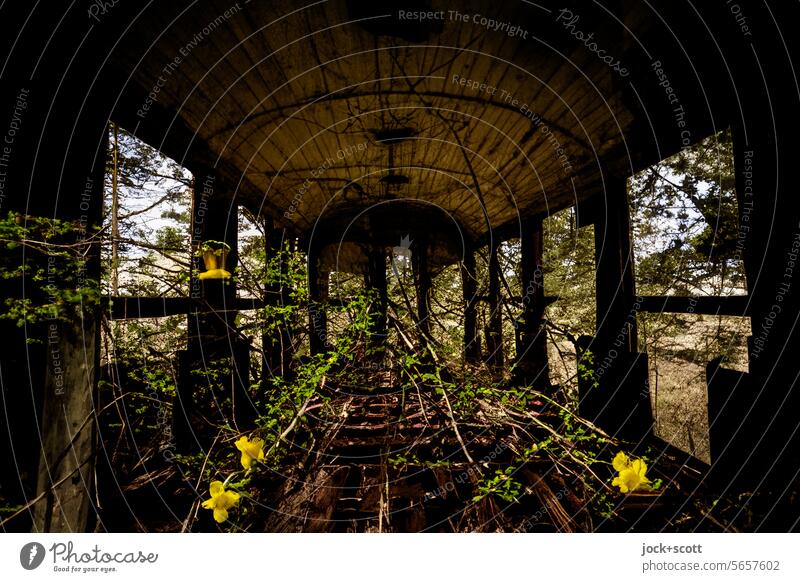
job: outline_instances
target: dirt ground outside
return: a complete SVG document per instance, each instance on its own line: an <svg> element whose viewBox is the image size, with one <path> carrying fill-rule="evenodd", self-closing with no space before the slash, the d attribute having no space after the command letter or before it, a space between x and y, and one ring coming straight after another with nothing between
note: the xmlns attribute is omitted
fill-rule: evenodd
<svg viewBox="0 0 800 582"><path fill-rule="evenodd" d="M640 348L648 353L650 391L656 435L705 462L710 462L709 450L706 371L707 363L720 355L725 358L724 367L747 372L746 338L750 333L750 322L748 318L682 314L648 314L639 316ZM569 341L549 341L549 354L551 381L565 387L569 398L577 403L576 361L574 348Z"/></svg>

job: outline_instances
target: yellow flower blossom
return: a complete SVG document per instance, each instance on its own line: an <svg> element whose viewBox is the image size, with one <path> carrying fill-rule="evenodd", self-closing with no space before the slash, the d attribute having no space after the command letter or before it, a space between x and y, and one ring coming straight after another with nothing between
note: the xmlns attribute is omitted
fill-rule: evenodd
<svg viewBox="0 0 800 582"><path fill-rule="evenodd" d="M619 452L615 457L612 462L613 467L617 471L622 471L630 467L631 462L628 456L623 452Z"/></svg>
<svg viewBox="0 0 800 582"><path fill-rule="evenodd" d="M241 458L241 463L244 468L250 470L253 460L263 460L265 456L264 449L264 441L259 438L248 439L246 436L242 436L235 444L236 448L242 453Z"/></svg>
<svg viewBox="0 0 800 582"><path fill-rule="evenodd" d="M211 498L202 503L202 507L213 510L213 515L216 522L222 523L228 519L228 510L239 502L240 496L238 493L231 491L225 491L223 482L217 481L213 481L210 485L210 490Z"/></svg>
<svg viewBox="0 0 800 582"><path fill-rule="evenodd" d="M614 465L616 469L618 465L624 468L619 469L619 474L612 482L612 486L619 486L621 493L627 493L639 490L650 490L650 481L645 475L647 467L644 461L640 460L633 460L627 467L623 466L622 462L616 463L619 456L618 454Z"/></svg>

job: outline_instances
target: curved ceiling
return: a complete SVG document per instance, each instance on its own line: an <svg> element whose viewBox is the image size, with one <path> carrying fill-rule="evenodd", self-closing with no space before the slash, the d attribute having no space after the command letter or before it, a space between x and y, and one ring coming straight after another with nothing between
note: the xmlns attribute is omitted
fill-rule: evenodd
<svg viewBox="0 0 800 582"><path fill-rule="evenodd" d="M669 66L670 86L691 114L691 140L698 141L722 121L713 118L697 69L716 70L713 63L691 63L695 70L679 62L681 41L665 20L678 11L666 2L655 9L642 2L568 3L513 1L508 2L460 1L455 8L438 1L370 2L331 0L300 5L296 2L240 2L205 1L151 6L133 18L110 59L124 75L126 96L115 111L122 124L162 149L168 149L164 135L180 126L209 151L209 163L225 165L231 185L246 206L300 232L308 232L319 219L344 207L360 207L387 200L423 201L440 207L475 240L522 217L550 213L602 191L608 173L625 175L679 148L685 138L669 112L674 108L652 66L659 58Z"/></svg>

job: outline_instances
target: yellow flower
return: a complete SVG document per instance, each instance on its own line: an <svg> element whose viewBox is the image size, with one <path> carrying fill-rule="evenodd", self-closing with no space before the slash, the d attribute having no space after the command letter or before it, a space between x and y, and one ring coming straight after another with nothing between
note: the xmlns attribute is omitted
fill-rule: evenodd
<svg viewBox="0 0 800 582"><path fill-rule="evenodd" d="M253 460L263 460L265 455L263 449L264 445L264 441L259 438L248 439L246 436L242 436L235 444L236 448L242 453L241 458L241 463L244 468L250 470Z"/></svg>
<svg viewBox="0 0 800 582"><path fill-rule="evenodd" d="M198 277L200 280L213 279L227 279L232 277L231 273L224 269L211 269L206 271L199 273Z"/></svg>
<svg viewBox="0 0 800 582"><path fill-rule="evenodd" d="M612 464L615 470L620 472L630 467L631 462L628 456L623 452L619 452L615 457L612 462Z"/></svg>
<svg viewBox="0 0 800 582"><path fill-rule="evenodd" d="M644 461L638 459L631 462L628 467L624 467L619 471L619 475L612 481L612 486L619 486L621 493L627 493L639 490L650 490L650 482L645 475L647 467ZM616 462L619 455L615 459L615 468L617 468Z"/></svg>
<svg viewBox="0 0 800 582"><path fill-rule="evenodd" d="M202 507L208 509L212 509L214 518L218 523L222 523L228 519L228 510L239 502L240 494L230 491L225 491L223 483L219 481L213 481L210 485L210 490L211 498L202 503Z"/></svg>

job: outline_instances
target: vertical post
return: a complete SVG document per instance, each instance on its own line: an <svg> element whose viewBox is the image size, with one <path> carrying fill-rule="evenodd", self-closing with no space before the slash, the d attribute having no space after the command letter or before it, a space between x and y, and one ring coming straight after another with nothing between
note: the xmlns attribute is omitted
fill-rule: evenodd
<svg viewBox="0 0 800 582"><path fill-rule="evenodd" d="M249 393L250 363L251 343L248 339L234 336L231 348L231 365L232 373L230 379L231 401L231 409L234 426L244 431L251 426L258 415Z"/></svg>
<svg viewBox="0 0 800 582"><path fill-rule="evenodd" d="M490 314L489 325L486 331L487 363L497 372L501 371L504 364L503 337L500 286L500 270L498 252L500 241L493 236L489 248L489 261L488 265L489 283L489 304Z"/></svg>
<svg viewBox="0 0 800 582"><path fill-rule="evenodd" d="M612 343L618 342L616 352L631 353L637 350L636 314L633 310L635 299L635 288L632 250L631 245L630 220L626 179L610 178L607 183L604 210L596 218L594 236L595 241L597 326L595 342L599 349L609 349Z"/></svg>
<svg viewBox="0 0 800 582"><path fill-rule="evenodd" d="M541 218L523 220L521 226L521 262L520 266L523 298L523 311L521 319L517 324L518 335L515 374L517 380L527 385L534 385L538 387L549 387L549 372L546 337L546 330L543 323L545 302L542 268L543 258L543 231Z"/></svg>
<svg viewBox="0 0 800 582"><path fill-rule="evenodd" d="M429 262L429 251L427 237L420 235L415 240L415 247L412 252L412 263L415 273L418 319L418 326L420 331L421 341L426 345L430 339L430 306L431 276Z"/></svg>
<svg viewBox="0 0 800 582"><path fill-rule="evenodd" d="M800 314L800 207L796 192L796 161L800 153L794 124L787 122L797 117L798 97L790 92L776 94L768 89L789 73L789 65L779 59L764 60L753 58L755 54L776 54L785 50L783 36L775 34L775 23L791 19L794 10L781 6L778 12L754 15L753 44L743 47L731 41L729 52L735 57L734 83L740 90L741 110L737 108L731 113L732 122L736 194L739 207L740 237L736 248L741 251L748 288L752 335L749 339L749 372L742 382L721 387L726 398L720 414L737 427L729 436L715 424L709 426L711 441L725 438L712 460L712 475L733 488L770 496L775 508L764 527L780 531L797 526L791 515L791 497L800 465L800 387L796 354L800 351L800 335L797 324Z"/></svg>
<svg viewBox="0 0 800 582"><path fill-rule="evenodd" d="M368 270L366 278L366 285L376 293L376 301L373 305L375 314L372 323L369 339L370 350L377 359L382 359L382 349L386 341L387 331L388 287L386 269L386 248L379 246L370 250Z"/></svg>
<svg viewBox="0 0 800 582"><path fill-rule="evenodd" d="M18 212L20 226L37 217L55 218L71 229L54 243L64 243L72 259L49 249L3 250L4 267L43 265L54 295L45 290L41 281L32 281L35 271L0 282L0 302L5 310L5 299L26 299L47 309L43 319L20 327L8 320L0 321L2 396L0 427L2 453L0 483L4 503L23 504L38 500L5 528L20 530L27 526L38 532L91 532L95 515L96 413L95 407L100 353L99 338L100 249L97 228L101 225L104 175L108 143L108 121L113 105L109 80L104 73L103 60L115 43L110 20L101 32L81 11L42 11L35 27L22 26L29 13L28 5L5 6L0 21L0 36L15 39L15 50L4 60L0 97L0 112L4 136L0 154L1 171L0 216ZM61 46L71 35L82 40L70 50L40 50L43 30L53 31L51 47ZM81 302L56 303L61 292L72 292Z"/></svg>
<svg viewBox="0 0 800 582"><path fill-rule="evenodd" d="M287 272L287 258L284 251L286 245L285 236L285 229L276 228L272 219L268 217L265 221L265 260L267 264L277 259L278 263L278 272L268 272L268 279L265 283L265 307L270 308L285 307L289 301L286 276ZM277 323L277 333L270 331L262 335L262 342L264 353L262 376L262 386L266 388L268 384L268 379L272 376L280 376L286 379L290 374L291 350L291 336L285 320Z"/></svg>
<svg viewBox="0 0 800 582"><path fill-rule="evenodd" d="M280 304L284 307L290 306L292 302L289 272L289 266L291 257L297 252L298 242L296 238L292 239L288 239L286 229L282 229L280 236L280 250ZM293 372L291 364L294 352L294 346L292 336L292 332L288 320L281 323L281 364L283 377L288 380L293 377Z"/></svg>
<svg viewBox="0 0 800 582"><path fill-rule="evenodd" d="M118 181L119 165L118 161L119 155L119 128L117 124L112 124L114 137L113 141L112 156L112 175L111 194L112 198L111 207L111 256L110 279L111 293L114 297L119 295L119 242L120 238L119 223L119 204Z"/></svg>
<svg viewBox="0 0 800 582"><path fill-rule="evenodd" d="M210 241L225 242L230 248L226 263L227 270L232 272L237 263L238 229L238 203L224 192L224 187L214 169L205 167L194 172L194 186L192 210L192 270L190 278L190 293L196 310L189 316L189 349L200 352L210 346L228 348L226 353L230 355L234 328L236 287L233 279L199 279L198 274L204 270L201 250L203 243Z"/></svg>
<svg viewBox="0 0 800 582"><path fill-rule="evenodd" d="M605 209L597 212L594 225L596 272L596 295L597 323L596 336L587 347L593 354L596 386L588 382L581 386L580 412L610 433L637 441L653 430L646 355L638 353L637 346L635 288L626 179L613 177L608 179L604 198L597 201L596 208Z"/></svg>
<svg viewBox="0 0 800 582"><path fill-rule="evenodd" d="M764 435L769 433L777 412L768 401L767 385L772 374L773 360L762 357L769 346L765 340L774 330L773 322L764 327L768 312L763 309L773 303L772 298L763 294L763 289L775 289L766 285L769 261L766 239L784 235L771 227L774 200L769 197L777 185L769 178L774 171L766 171L767 181L759 170L759 164L775 163L768 139L752 127L748 129L741 121L731 124L735 179L739 226L737 246L743 266L749 296L752 335L747 336L749 373L741 373L723 368L721 357L707 364L706 376L708 396L709 446L712 467L708 478L712 481L736 489L753 490L771 467L775 454L769 451L767 462L762 461L755 451L753 434ZM769 368L765 378L760 365L769 361ZM745 99L753 99L752 91L741 91ZM786 349L785 338L781 333L780 348Z"/></svg>
<svg viewBox="0 0 800 582"><path fill-rule="evenodd" d="M229 370L221 386L227 392L218 396L222 399L229 399L231 404L230 414L235 425L245 425L252 421L255 411L249 397L249 368L244 365L243 351L248 348L247 342L242 342L236 329L236 287L233 277L202 279L197 275L206 269L201 254L203 245L211 240L227 244L229 248L225 265L219 265L232 274L238 262L238 202L233 194L227 190L218 173L212 166L200 165L192 168L194 176L191 231L192 269L190 276L190 293L192 309L188 317L188 351L179 360L181 380L174 415L176 447L181 452L198 445L202 448L206 443L197 442L191 423L197 404L195 396L198 387L206 384L212 388L218 385L209 378L212 374L217 376L220 366Z"/></svg>
<svg viewBox="0 0 800 582"><path fill-rule="evenodd" d="M176 395L173 401L172 431L175 443L175 450L180 453L194 452L203 448L203 444L199 442L197 433L194 432L192 420L195 413L195 394L196 388L199 384L197 379L192 372L197 366L197 355L190 342L189 349L180 351L177 355L177 384Z"/></svg>
<svg viewBox="0 0 800 582"><path fill-rule="evenodd" d="M328 289L329 273L319 271L319 245L312 241L308 251L308 277L309 299L309 319L310 349L311 355L326 353L328 346L326 305L328 297Z"/></svg>
<svg viewBox="0 0 800 582"><path fill-rule="evenodd" d="M42 432L42 448L38 474L37 492L45 494L34 506L34 530L41 532L61 532L84 531L93 515L92 498L95 491L94 475L96 438L95 411L99 361L99 344L98 305L94 304L89 293L79 306L73 306L61 321L53 320L47 326L47 358L43 405L39 424ZM59 183L58 199L74 201L74 206L55 213L61 220L75 218L78 228L76 239L65 241L85 248L86 261L76 286L83 292L91 291L100 281L100 248L93 236L93 228L101 224L105 163L108 144L108 134L104 122L94 119L78 126L77 137L66 157L62 179ZM38 172L46 173L50 169L38 168Z"/></svg>
<svg viewBox="0 0 800 582"><path fill-rule="evenodd" d="M480 341L477 324L477 282L474 249L470 246L465 246L464 255L461 265L461 273L464 308L464 354L465 362L474 364L480 360Z"/></svg>

